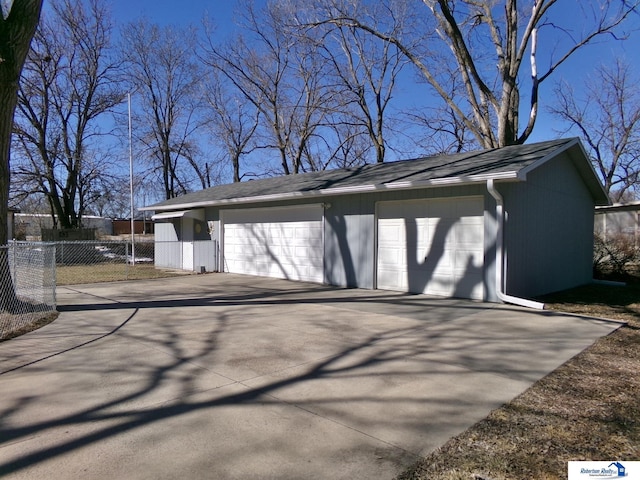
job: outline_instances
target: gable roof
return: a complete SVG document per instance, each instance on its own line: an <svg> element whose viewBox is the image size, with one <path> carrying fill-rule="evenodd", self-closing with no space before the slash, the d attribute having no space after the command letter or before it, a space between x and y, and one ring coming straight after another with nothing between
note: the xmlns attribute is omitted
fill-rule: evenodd
<svg viewBox="0 0 640 480"><path fill-rule="evenodd" d="M557 140L449 155L441 155L341 169L282 176L216 186L164 201L141 209L146 210L165 211L237 203L262 202L282 200L303 197L361 193L378 190L397 189L412 189L447 185L485 182L489 179L511 181L526 181L527 174L563 152L567 152L580 173L597 204L608 204L608 199L578 138Z"/></svg>

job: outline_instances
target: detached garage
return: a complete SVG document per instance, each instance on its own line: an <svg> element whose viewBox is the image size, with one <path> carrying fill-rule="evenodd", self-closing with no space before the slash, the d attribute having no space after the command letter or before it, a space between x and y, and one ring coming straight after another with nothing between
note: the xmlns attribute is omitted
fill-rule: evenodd
<svg viewBox="0 0 640 480"><path fill-rule="evenodd" d="M525 304L530 297L587 283L591 280L594 206L608 204L608 199L578 139L566 139L491 150L444 155L337 170L309 173L217 186L144 208L155 211L157 252L156 265L168 266L161 252L181 250L167 245L193 242L193 251L204 254L195 261L194 269L246 274L355 287ZM194 221L175 221L193 216Z"/></svg>

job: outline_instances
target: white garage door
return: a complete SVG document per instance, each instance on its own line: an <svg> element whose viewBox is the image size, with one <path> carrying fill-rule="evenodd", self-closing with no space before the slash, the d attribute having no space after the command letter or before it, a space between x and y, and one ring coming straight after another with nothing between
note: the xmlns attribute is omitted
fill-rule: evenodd
<svg viewBox="0 0 640 480"><path fill-rule="evenodd" d="M229 272L322 283L324 279L323 272L323 209L320 204L300 207L230 210L222 211L223 235L223 250L224 270Z"/></svg>
<svg viewBox="0 0 640 480"><path fill-rule="evenodd" d="M378 229L377 288L399 291L465 298L482 299L484 294L483 281L484 238L483 197L461 197L455 198L394 202L380 202L377 207Z"/></svg>

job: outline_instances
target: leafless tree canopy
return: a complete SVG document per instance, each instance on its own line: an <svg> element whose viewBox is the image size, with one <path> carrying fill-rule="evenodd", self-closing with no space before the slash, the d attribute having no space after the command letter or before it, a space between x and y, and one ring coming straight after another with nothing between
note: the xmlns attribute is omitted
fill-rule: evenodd
<svg viewBox="0 0 640 480"><path fill-rule="evenodd" d="M97 187L105 173L105 153L99 149L97 138L102 134L97 123L122 100L116 81L120 67L111 48L112 27L107 11L95 0L86 4L68 0L52 5L52 16L43 19L34 39L21 80L15 127L14 188L18 195L44 194L61 228L78 228L87 205L97 193Z"/></svg>
<svg viewBox="0 0 640 480"><path fill-rule="evenodd" d="M583 94L578 96L573 87L566 82L559 83L556 88L557 104L550 110L583 139L597 170L612 201L616 202L628 199L634 199L640 197L640 93L638 88L640 77L634 75L629 65L619 61L611 66L599 66L592 77L586 80Z"/></svg>
<svg viewBox="0 0 640 480"><path fill-rule="evenodd" d="M582 9L585 22L554 16L557 0L539 0L519 5L516 0L497 2L470 0L423 0L421 7L403 0L385 0L392 23L383 29L363 18L355 7L357 0L326 0L317 7L302 10L297 22L312 27L330 24L360 29L384 42L393 44L415 67L424 81L474 136L477 143L486 149L525 142L532 133L538 114L540 86L571 56L598 37L605 35L615 35L621 25L637 8L638 3L620 0L609 2L576 2L577 16ZM462 80L459 90L452 92L445 82L454 71ZM587 25L583 31L574 30L577 24Z"/></svg>
<svg viewBox="0 0 640 480"><path fill-rule="evenodd" d="M124 187L128 182L128 119L132 120L137 203L150 203L229 180L241 181L249 177L290 174L445 152L497 147L527 142L534 130L541 106L554 105L557 115L586 141L605 185L614 199L638 196L636 97L624 68L602 70L584 99L568 88L541 90L541 86L562 74L562 65L599 39L623 40L640 0L574 0L575 16L561 16L568 3L555 0L504 1L450 0L316 0L238 1L237 24L225 39L214 29L155 25L146 18L113 27L105 0L56 1L38 32L22 78L14 144L12 195L15 204L26 198L45 198L61 228L78 227L85 212L115 214L104 202L114 192L119 192L112 204L123 204ZM8 162L0 175L3 181L0 204L7 208ZM39 8L39 1L14 0L13 10ZM0 74L9 79L20 70L0 61ZM13 36L11 18L4 16L0 34ZM132 117L128 117L127 93L131 94ZM14 53L0 50L3 60ZM9 87L5 104L12 106ZM8 160L8 146L1 153ZM116 54L112 43L117 36Z"/></svg>
<svg viewBox="0 0 640 480"><path fill-rule="evenodd" d="M389 106L394 93L397 80L407 60L393 43L378 40L366 32L351 25L326 24L316 36L318 44L317 52L330 67L327 73L335 84L340 86L343 98L341 105L354 107L340 109L345 121L365 134L373 148L376 162L384 162L388 142L387 135L387 123L393 123L388 114ZM393 16L385 4L374 2L368 5L355 5L360 16L367 18L367 23L378 26ZM400 24L391 24L392 31L399 34ZM306 35L310 35L311 31L303 30Z"/></svg>
<svg viewBox="0 0 640 480"><path fill-rule="evenodd" d="M227 82L217 69L210 72L209 82L206 87L204 97L206 101L206 112L205 117L209 130L224 147L224 151L229 158L233 171L233 182L240 182L244 175L241 171L241 158L249 154L256 149L255 134L259 125L260 115L260 110L242 94L230 88L225 88Z"/></svg>
<svg viewBox="0 0 640 480"><path fill-rule="evenodd" d="M327 87L322 65L317 62L317 57L310 54L310 45L288 28L282 21L283 12L275 2L259 12L250 4L246 4L243 25L243 32L222 45L210 41L205 62L224 77L238 94L258 111L261 119L257 133L262 148L276 152L280 167L280 173L288 174L318 169L318 160L315 156L314 140L326 116L332 93Z"/></svg>
<svg viewBox="0 0 640 480"><path fill-rule="evenodd" d="M136 138L142 145L142 156L151 160L153 169L161 180L165 199L171 198L189 191L193 188L190 184L191 174L197 175L200 189L207 186L206 175L199 161L201 153L195 136L200 125L197 114L198 100L196 95L201 77L201 68L195 55L197 42L196 33L192 28L160 27L145 20L141 20L125 26L122 32L122 50L126 63L127 73L135 99L142 103L135 118L136 128Z"/></svg>

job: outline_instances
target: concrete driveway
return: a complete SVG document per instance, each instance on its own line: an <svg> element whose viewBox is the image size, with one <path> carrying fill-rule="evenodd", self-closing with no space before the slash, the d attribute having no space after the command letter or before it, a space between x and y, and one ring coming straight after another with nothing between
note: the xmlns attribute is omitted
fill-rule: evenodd
<svg viewBox="0 0 640 480"><path fill-rule="evenodd" d="M9 479L103 479L244 478L391 479L407 466L468 427L616 327L615 323L489 304L378 291L357 290L226 274L212 274L159 280L64 287L57 290L61 316L47 327L0 345L0 476Z"/></svg>

